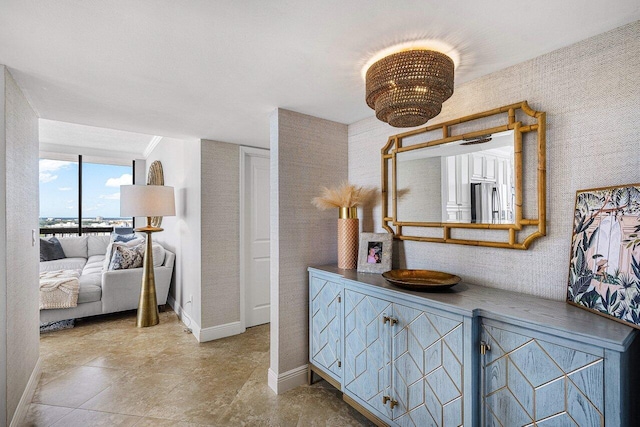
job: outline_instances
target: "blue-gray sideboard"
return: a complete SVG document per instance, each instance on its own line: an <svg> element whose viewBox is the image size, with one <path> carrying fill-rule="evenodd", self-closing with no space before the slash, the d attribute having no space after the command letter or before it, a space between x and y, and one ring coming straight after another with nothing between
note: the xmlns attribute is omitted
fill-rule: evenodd
<svg viewBox="0 0 640 427"><path fill-rule="evenodd" d="M341 391L345 400L378 425L409 426L565 426L633 426L640 418L640 342L638 330L564 303L497 289L462 283L441 292L423 293L404 290L391 285L380 275L339 269L335 266L309 267L309 336L310 382L316 373Z"/></svg>

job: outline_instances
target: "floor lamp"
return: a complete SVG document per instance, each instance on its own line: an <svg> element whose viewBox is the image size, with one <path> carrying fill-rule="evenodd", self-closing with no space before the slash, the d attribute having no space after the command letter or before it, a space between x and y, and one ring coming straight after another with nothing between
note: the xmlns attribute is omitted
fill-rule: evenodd
<svg viewBox="0 0 640 427"><path fill-rule="evenodd" d="M120 211L121 217L147 217L147 226L136 228L135 231L146 233L146 247L144 255L142 283L137 315L136 326L141 327L153 326L159 323L159 318L154 275L151 233L163 231L163 228L151 226L151 218L158 216L175 216L175 208L174 188L169 186L151 185L128 185L121 186L120 199Z"/></svg>

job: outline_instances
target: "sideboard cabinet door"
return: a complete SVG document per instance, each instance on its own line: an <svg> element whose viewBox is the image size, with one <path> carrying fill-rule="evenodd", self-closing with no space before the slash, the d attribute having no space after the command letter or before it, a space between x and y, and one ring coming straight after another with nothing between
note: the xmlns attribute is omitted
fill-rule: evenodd
<svg viewBox="0 0 640 427"><path fill-rule="evenodd" d="M393 308L393 315L397 322L393 329L392 346L392 367L393 395L398 404L393 411L393 420L400 426L458 426L463 424L463 326L462 319L454 319L394 303Z"/></svg>
<svg viewBox="0 0 640 427"><path fill-rule="evenodd" d="M343 387L346 392L360 400L365 407L384 419L391 419L390 403L384 397L390 395L390 369L391 359L389 353L390 327L384 321L385 316L389 316L391 312L391 302L357 292L347 288L345 292L345 303L344 338L345 342Z"/></svg>
<svg viewBox="0 0 640 427"><path fill-rule="evenodd" d="M342 374L341 359L342 342L341 337L341 326L342 314L341 310L342 290L342 284L331 281L323 276L311 274L310 279L310 361L330 375L339 382Z"/></svg>
<svg viewBox="0 0 640 427"><path fill-rule="evenodd" d="M552 343L532 336L531 332L514 326L482 320L481 339L487 345L485 354L481 356L482 374L481 382L482 392L482 426L504 426L527 425L554 426L575 425L586 427L604 425L604 359L601 349L594 348L592 353L576 349L575 343L568 342Z"/></svg>

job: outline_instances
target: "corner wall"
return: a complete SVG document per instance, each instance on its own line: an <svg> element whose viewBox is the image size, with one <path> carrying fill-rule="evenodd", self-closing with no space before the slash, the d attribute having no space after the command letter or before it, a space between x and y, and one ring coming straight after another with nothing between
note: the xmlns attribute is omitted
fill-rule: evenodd
<svg viewBox="0 0 640 427"><path fill-rule="evenodd" d="M200 270L201 245L200 172L200 140L180 140L163 137L146 159L146 165L150 165L153 161L158 160L162 163L165 181L165 185L174 187L176 203L176 216L163 218L162 226L166 231L154 234L153 239L176 254L176 259L169 297L170 304L197 335L201 324L201 305ZM188 304L189 296L193 296L193 302Z"/></svg>
<svg viewBox="0 0 640 427"><path fill-rule="evenodd" d="M203 341L215 339L244 332L240 320L239 237L239 145L206 140L201 141L201 158L202 184L201 188L202 228L202 269L201 274L203 311L202 315Z"/></svg>
<svg viewBox="0 0 640 427"><path fill-rule="evenodd" d="M279 394L305 382L308 357L308 280L307 266L337 263L337 211L319 211L311 203L312 198L320 194L320 186L335 186L347 177L347 125L341 124L278 108L272 115L270 121L271 175L271 336L269 386Z"/></svg>
<svg viewBox="0 0 640 427"><path fill-rule="evenodd" d="M456 87L454 95L444 104L442 112L429 125L524 100L534 109L547 112L547 236L539 239L526 251L407 241L397 242L395 249L400 255L393 258L404 268L433 269L455 273L468 282L560 300L565 300L575 192L582 189L640 182L640 161L639 148L640 120L638 114L640 95L640 21L633 23ZM356 184L380 187L380 150L389 136L402 132L371 117L349 126L349 180ZM372 228L364 231L382 232L380 204L373 209L372 219L364 219Z"/></svg>
<svg viewBox="0 0 640 427"><path fill-rule="evenodd" d="M0 169L1 173L0 184L0 336L1 340L0 351L0 425L8 425L23 417L35 386L39 353L38 266L38 241L32 242L32 230L38 230L38 117L5 67L0 66Z"/></svg>

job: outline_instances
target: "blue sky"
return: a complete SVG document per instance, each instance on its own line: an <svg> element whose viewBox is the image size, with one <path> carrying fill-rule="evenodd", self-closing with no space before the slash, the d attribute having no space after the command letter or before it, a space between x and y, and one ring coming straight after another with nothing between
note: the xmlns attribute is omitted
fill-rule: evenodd
<svg viewBox="0 0 640 427"><path fill-rule="evenodd" d="M132 184L131 166L123 166L88 163L84 162L83 167L83 218L93 218L100 216L106 218L116 218L120 216L119 212L120 186ZM40 218L57 217L77 217L78 211L78 163L45 159L40 159Z"/></svg>

